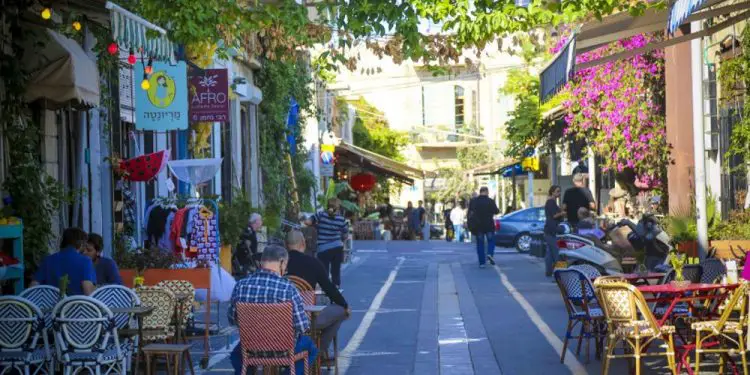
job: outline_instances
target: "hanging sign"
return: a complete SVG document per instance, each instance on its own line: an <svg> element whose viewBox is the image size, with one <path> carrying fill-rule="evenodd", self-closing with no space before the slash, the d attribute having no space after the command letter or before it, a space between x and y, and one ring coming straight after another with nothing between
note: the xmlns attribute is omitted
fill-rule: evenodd
<svg viewBox="0 0 750 375"><path fill-rule="evenodd" d="M180 61L175 66L168 63L158 62L153 63L153 73L143 82L137 79L140 72L144 71L143 64L139 62L135 66L136 81L142 83L135 89L136 97L136 129L142 130L163 131L188 128L187 70L185 62Z"/></svg>
<svg viewBox="0 0 750 375"><path fill-rule="evenodd" d="M320 173L321 177L333 177L334 173L334 165L332 164L321 164L320 167Z"/></svg>
<svg viewBox="0 0 750 375"><path fill-rule="evenodd" d="M331 165L331 167L334 163L334 156L335 146L333 145L328 144L324 144L322 145L321 146L321 162L325 165Z"/></svg>
<svg viewBox="0 0 750 375"><path fill-rule="evenodd" d="M189 114L191 122L228 122L230 110L228 91L228 73L227 69L207 69L202 72L197 72L189 77L188 97L189 101Z"/></svg>

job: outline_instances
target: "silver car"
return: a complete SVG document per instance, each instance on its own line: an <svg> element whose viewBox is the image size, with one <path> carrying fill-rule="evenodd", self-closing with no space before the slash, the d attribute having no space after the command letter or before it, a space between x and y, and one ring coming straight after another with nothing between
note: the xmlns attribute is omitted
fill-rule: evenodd
<svg viewBox="0 0 750 375"><path fill-rule="evenodd" d="M546 217L543 207L534 207L516 211L495 219L495 241L497 246L513 246L520 252L525 253L530 250L532 241L531 232L543 231Z"/></svg>

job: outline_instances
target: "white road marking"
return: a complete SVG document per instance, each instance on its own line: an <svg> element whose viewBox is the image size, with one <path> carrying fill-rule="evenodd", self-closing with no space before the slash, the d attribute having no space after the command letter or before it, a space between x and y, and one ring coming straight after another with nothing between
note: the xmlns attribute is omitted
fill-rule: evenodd
<svg viewBox="0 0 750 375"><path fill-rule="evenodd" d="M398 281L395 281L394 284L413 284L424 283L424 280L402 280Z"/></svg>
<svg viewBox="0 0 750 375"><path fill-rule="evenodd" d="M510 282L505 274L501 271L499 267L493 267L500 277L503 285L520 306L522 307L534 324L550 345L555 349L559 356L562 354L563 342L554 334L550 328L544 321L538 313L516 288ZM587 372L583 365L579 362L573 353L567 353L565 364L573 375L586 375Z"/></svg>
<svg viewBox="0 0 750 375"><path fill-rule="evenodd" d="M398 262L381 288L374 298L368 310L351 338L341 353L341 358L339 362L340 373L345 375L351 363L351 356L357 351L369 329L383 301L385 296L393 284L401 266L405 262L405 257L399 257Z"/></svg>
<svg viewBox="0 0 750 375"><path fill-rule="evenodd" d="M362 357L379 356L392 355L396 355L400 353L394 352L356 352L348 356L351 357ZM342 354L338 357L342 358L345 356Z"/></svg>
<svg viewBox="0 0 750 375"><path fill-rule="evenodd" d="M441 254L445 254L454 253L454 251L452 250L422 250L421 253L426 253Z"/></svg>
<svg viewBox="0 0 750 375"><path fill-rule="evenodd" d="M359 250L355 250L355 252L360 253L386 253L389 251L385 250L373 250L365 249L361 249Z"/></svg>
<svg viewBox="0 0 750 375"><path fill-rule="evenodd" d="M388 313L407 312L415 312L418 310L414 309L379 309L374 312L379 313ZM360 310L352 310L353 313L366 313L372 311L370 310L358 309Z"/></svg>

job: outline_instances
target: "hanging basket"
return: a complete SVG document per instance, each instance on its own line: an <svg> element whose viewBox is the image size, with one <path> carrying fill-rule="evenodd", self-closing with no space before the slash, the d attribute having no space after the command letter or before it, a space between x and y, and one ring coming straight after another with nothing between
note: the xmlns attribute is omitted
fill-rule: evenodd
<svg viewBox="0 0 750 375"><path fill-rule="evenodd" d="M369 173L361 173L351 177L350 184L355 191L360 192L366 192L372 190L376 183L376 179L375 176Z"/></svg>

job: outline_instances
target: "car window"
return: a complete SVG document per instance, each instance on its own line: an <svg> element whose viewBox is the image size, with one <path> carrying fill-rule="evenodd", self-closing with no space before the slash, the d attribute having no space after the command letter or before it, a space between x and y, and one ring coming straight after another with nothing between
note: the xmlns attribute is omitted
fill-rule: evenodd
<svg viewBox="0 0 750 375"><path fill-rule="evenodd" d="M537 221L541 221L542 222L546 221L546 217L544 209L540 208L537 208L536 211Z"/></svg>
<svg viewBox="0 0 750 375"><path fill-rule="evenodd" d="M536 220L534 210L533 210L525 209L527 210L522 210L511 215L510 214L510 219L513 221L534 221Z"/></svg>

